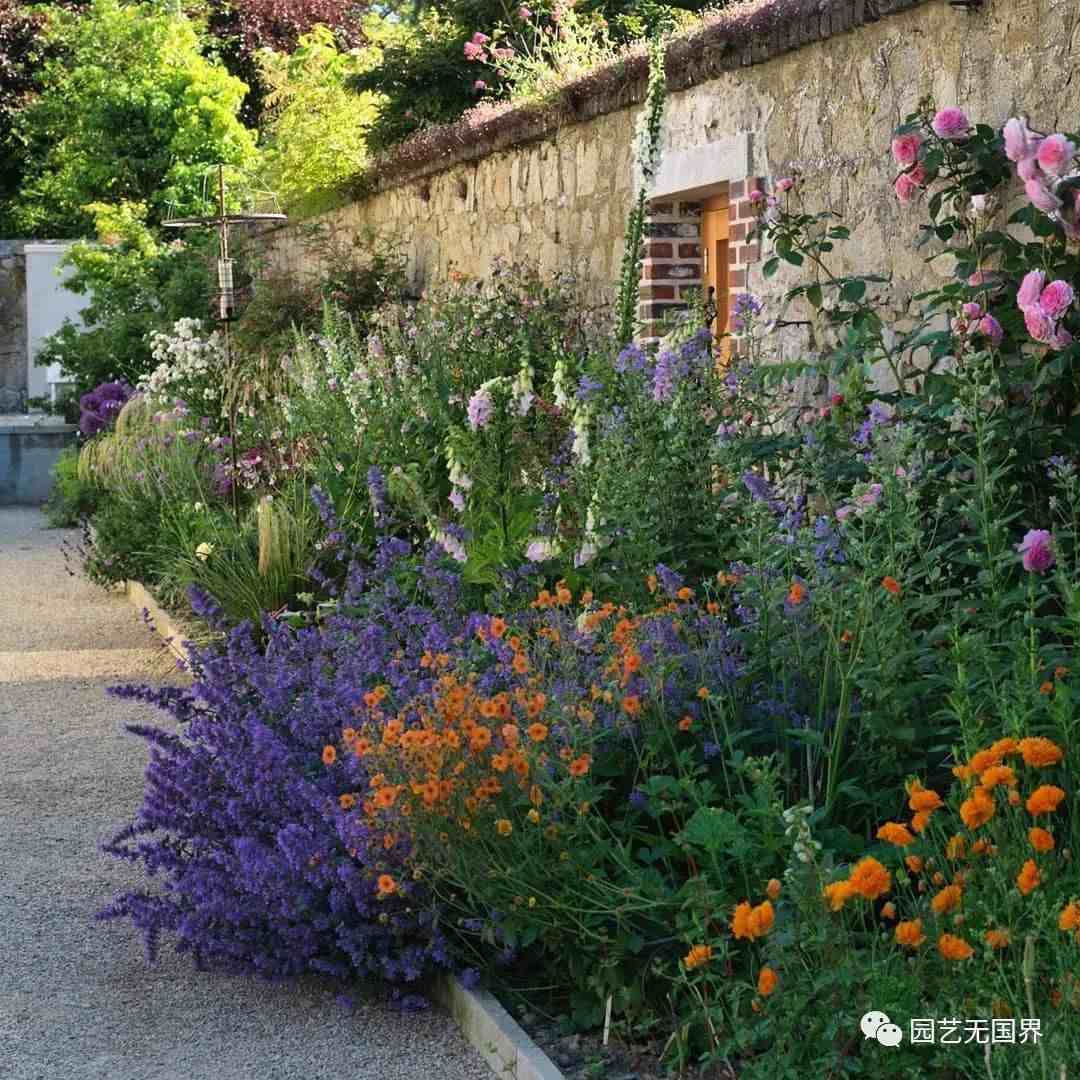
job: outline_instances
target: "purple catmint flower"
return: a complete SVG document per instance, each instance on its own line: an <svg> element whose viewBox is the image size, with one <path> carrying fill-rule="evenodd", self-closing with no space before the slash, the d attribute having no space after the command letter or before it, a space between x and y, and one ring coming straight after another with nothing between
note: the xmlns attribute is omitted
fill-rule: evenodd
<svg viewBox="0 0 1080 1080"><path fill-rule="evenodd" d="M1055 564L1052 534L1046 530L1029 530L1025 535L1021 543L1016 546L1016 550L1021 554L1023 567L1027 571L1041 574L1052 568Z"/></svg>
<svg viewBox="0 0 1080 1080"><path fill-rule="evenodd" d="M636 343L632 343L624 348L618 355L614 363L615 372L622 373L629 371L643 372L646 368L648 361L647 355L642 347Z"/></svg>
<svg viewBox="0 0 1080 1080"><path fill-rule="evenodd" d="M593 398L597 393L603 390L603 383L584 374L580 379L575 395L578 401L582 402L586 402Z"/></svg>

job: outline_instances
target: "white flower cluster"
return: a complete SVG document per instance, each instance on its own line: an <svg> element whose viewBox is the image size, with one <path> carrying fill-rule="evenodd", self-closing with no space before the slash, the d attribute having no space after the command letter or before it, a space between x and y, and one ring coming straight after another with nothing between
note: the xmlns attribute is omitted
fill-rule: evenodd
<svg viewBox="0 0 1080 1080"><path fill-rule="evenodd" d="M157 364L153 371L140 382L138 389L150 399L169 406L177 400L182 400L192 407L206 402L217 403L223 394L221 382L224 356L221 339L216 332L207 337L202 336L203 324L199 319L183 318L174 323L171 333L154 333L150 340L152 355Z"/></svg>
<svg viewBox="0 0 1080 1080"><path fill-rule="evenodd" d="M807 804L787 808L781 815L786 827L785 836L793 838L793 854L800 863L807 864L812 862L822 847L821 843L813 839L808 819L813 814L813 807ZM785 876L792 874L790 867Z"/></svg>

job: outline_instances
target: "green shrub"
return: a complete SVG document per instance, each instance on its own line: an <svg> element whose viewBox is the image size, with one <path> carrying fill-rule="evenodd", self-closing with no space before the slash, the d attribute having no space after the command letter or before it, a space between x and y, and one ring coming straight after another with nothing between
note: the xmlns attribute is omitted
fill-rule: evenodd
<svg viewBox="0 0 1080 1080"><path fill-rule="evenodd" d="M53 467L53 484L44 510L51 527L63 528L76 526L95 510L100 494L95 484L85 482L80 476L78 468L79 450L73 447L62 451Z"/></svg>

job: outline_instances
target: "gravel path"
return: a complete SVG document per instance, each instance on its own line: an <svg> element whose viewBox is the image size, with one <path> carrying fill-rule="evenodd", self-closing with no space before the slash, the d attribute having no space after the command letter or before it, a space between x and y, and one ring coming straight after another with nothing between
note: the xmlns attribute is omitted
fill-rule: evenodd
<svg viewBox="0 0 1080 1080"><path fill-rule="evenodd" d="M98 844L129 819L141 797L145 744L123 732L124 723L152 718L146 706L106 698L103 688L114 681L166 677L173 665L128 602L66 575L59 547L66 533L46 530L36 510L0 508L0 1078L15 1080L488 1080L493 1076L446 1016L436 1011L407 1016L375 1004L347 1013L334 1002L334 991L318 979L278 986L252 979L199 973L165 947L156 968L145 967L140 936L125 923L95 924L93 913L120 888L137 882L139 872L99 853Z"/></svg>

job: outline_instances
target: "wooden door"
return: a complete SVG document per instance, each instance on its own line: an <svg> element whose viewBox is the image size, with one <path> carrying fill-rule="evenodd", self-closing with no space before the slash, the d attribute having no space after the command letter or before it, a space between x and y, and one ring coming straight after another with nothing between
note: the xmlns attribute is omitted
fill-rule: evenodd
<svg viewBox="0 0 1080 1080"><path fill-rule="evenodd" d="M716 315L713 324L713 332L718 337L728 330L729 307L728 271L729 267L729 193L725 191L703 200L702 232L703 286L707 295L715 306ZM720 355L727 355L726 340Z"/></svg>

